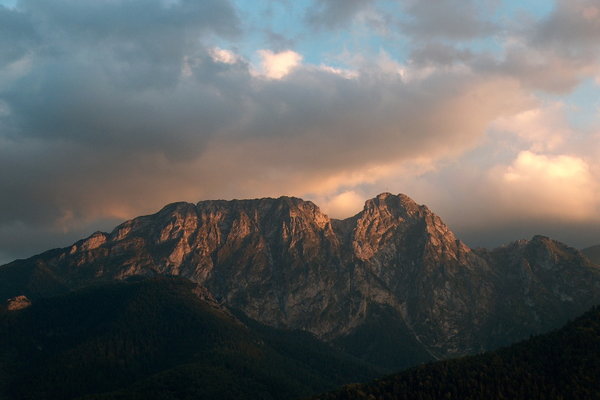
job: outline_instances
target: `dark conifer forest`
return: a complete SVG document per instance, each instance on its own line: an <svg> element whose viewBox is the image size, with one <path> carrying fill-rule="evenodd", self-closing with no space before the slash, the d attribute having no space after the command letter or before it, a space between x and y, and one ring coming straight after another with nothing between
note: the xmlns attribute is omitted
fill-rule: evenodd
<svg viewBox="0 0 600 400"><path fill-rule="evenodd" d="M456 399L467 400L521 400L542 399L547 400L600 399L600 307L595 307L591 311L560 329L547 334L541 335L500 350L479 355L427 364L365 384L349 385L338 391L318 396L313 400L399 400L403 399L420 400Z"/></svg>
<svg viewBox="0 0 600 400"><path fill-rule="evenodd" d="M245 325L227 311L200 299L194 292L196 285L186 280L173 278L156 278L148 280L107 284L88 288L66 295L40 300L30 307L22 310L0 313L0 399L31 400L104 399L286 399L302 397L332 389L344 383L372 379L382 372L337 351L304 332L284 331L267 327L255 322Z"/></svg>

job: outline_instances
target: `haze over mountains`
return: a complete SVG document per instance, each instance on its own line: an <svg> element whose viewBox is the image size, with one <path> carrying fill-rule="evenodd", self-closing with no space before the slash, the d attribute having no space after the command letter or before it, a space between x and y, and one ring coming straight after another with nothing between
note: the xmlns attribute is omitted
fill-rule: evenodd
<svg viewBox="0 0 600 400"><path fill-rule="evenodd" d="M469 354L498 347L557 327L600 302L600 270L577 250L543 236L518 241L496 250L471 249L459 240L440 219L425 206L417 204L407 196L383 193L367 202L359 214L344 220L329 219L314 203L291 197L170 204L157 213L127 221L108 233L99 232L66 248L53 250L25 260L17 260L0 268L0 298L7 299L22 295L33 301L95 284L139 276L171 275L186 278L200 285L216 302L271 327L304 330L348 353L389 370L396 370L425 361Z"/></svg>
<svg viewBox="0 0 600 400"><path fill-rule="evenodd" d="M600 265L600 245L596 245L583 249L581 252L593 262L599 265Z"/></svg>

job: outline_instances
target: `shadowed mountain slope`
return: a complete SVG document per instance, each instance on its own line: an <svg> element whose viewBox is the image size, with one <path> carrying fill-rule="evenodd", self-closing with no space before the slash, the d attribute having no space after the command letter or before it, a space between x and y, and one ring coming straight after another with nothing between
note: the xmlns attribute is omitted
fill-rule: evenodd
<svg viewBox="0 0 600 400"><path fill-rule="evenodd" d="M490 353L424 365L367 384L349 385L338 391L314 397L313 400L387 400L418 399L427 400L450 399L472 400L487 399L491 400L510 399L515 400L544 399L548 400L571 399L597 399L600 391L600 308L597 307L561 329Z"/></svg>
<svg viewBox="0 0 600 400"><path fill-rule="evenodd" d="M212 302L196 284L181 278L153 278L149 280L105 284L80 290L69 294L35 301L29 308L0 314L1 399L73 399L82 397L104 399L133 398L156 399L184 398L241 399L293 399L350 382L375 377L379 371L333 349L305 332L288 332L267 327L255 322L244 324L230 313Z"/></svg>

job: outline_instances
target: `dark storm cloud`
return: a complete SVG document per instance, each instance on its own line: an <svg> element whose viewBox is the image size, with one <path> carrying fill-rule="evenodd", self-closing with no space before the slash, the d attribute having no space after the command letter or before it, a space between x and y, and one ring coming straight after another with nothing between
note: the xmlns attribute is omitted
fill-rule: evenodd
<svg viewBox="0 0 600 400"><path fill-rule="evenodd" d="M13 127L19 137L36 137L47 141L56 140L87 143L96 146L113 146L117 143L120 148L147 148L184 157L185 150L201 147L203 140L226 122L229 104L222 104L218 74L227 74L226 66L215 64L202 43L203 35L214 33L232 35L237 33L237 20L233 9L223 1L184 1L167 3L156 1L66 1L54 2L22 1L19 12L12 15L14 29L18 34L21 20L28 18L36 21L37 31L34 36L42 38L43 44L32 50L32 60L22 77L8 82L0 97L10 108L11 114L5 123ZM205 76L192 87L179 85L184 68L197 68L189 64L201 65Z"/></svg>
<svg viewBox="0 0 600 400"><path fill-rule="evenodd" d="M111 147L162 152L169 157L177 156L184 157L195 155L195 149L200 150L205 140L219 128L227 125L230 113L235 111L235 105L224 100L222 92L227 90L226 85L219 85L219 74L228 72L221 65L217 65L206 55L194 58L194 62L203 63L203 69L198 75L207 75L214 79L199 81L190 79L187 85L181 85L176 81L167 87L155 88L157 78L151 78L162 73L149 72L149 83L137 82L138 77L127 78L120 74L107 73L106 69L116 65L112 64L105 67L106 60L93 59L84 61L60 59L60 64L53 60L46 64L39 61L29 74L20 80L18 84L3 93L3 98L10 106L12 113L8 119L11 125L16 127L20 137L38 138L46 141L55 140L83 143L99 147Z"/></svg>

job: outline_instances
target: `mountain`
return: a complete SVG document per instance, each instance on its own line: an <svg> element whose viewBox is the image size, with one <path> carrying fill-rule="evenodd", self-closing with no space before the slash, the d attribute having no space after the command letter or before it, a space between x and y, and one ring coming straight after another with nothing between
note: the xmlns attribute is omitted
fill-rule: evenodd
<svg viewBox="0 0 600 400"><path fill-rule="evenodd" d="M480 250L479 252L492 266L499 276L496 285L499 296L494 316L496 323L489 332L489 340L485 348L493 348L515 342L532 334L548 331L562 325L558 321L564 322L581 314L586 310L600 303L598 296L600 289L598 282L598 267L593 265L577 250L543 236L536 236L530 241L521 240L491 251Z"/></svg>
<svg viewBox="0 0 600 400"><path fill-rule="evenodd" d="M581 252L593 262L597 265L600 265L600 245L595 245L581 250Z"/></svg>
<svg viewBox="0 0 600 400"><path fill-rule="evenodd" d="M517 400L542 399L551 400L574 399L597 399L600 391L600 307L596 307L581 317L561 329L511 346L494 352L424 365L365 384L347 386L338 391L314 397L313 400L352 400L417 399L427 400L450 399L475 400L483 399L496 400L506 399Z"/></svg>
<svg viewBox="0 0 600 400"><path fill-rule="evenodd" d="M198 398L227 399L292 399L332 389L344 383L374 378L379 371L337 351L305 332L276 330L254 322L246 323L213 302L201 287L183 278L161 277L105 284L86 288L64 295L35 301L31 306L19 310L0 313L0 398L21 399L141 399Z"/></svg>
<svg viewBox="0 0 600 400"><path fill-rule="evenodd" d="M53 250L25 260L17 260L0 268L0 298L7 299L25 295L31 301L81 288L94 283L125 279L132 276L174 275L186 278L201 285L218 303L272 327L307 331L349 353L390 370L396 370L430 360L470 354L504 345L556 327L600 302L600 270L576 250L545 237L537 236L529 241L522 240L495 250L473 250L457 239L439 217L407 196L384 193L368 201L361 213L344 220L329 219L314 203L291 197L170 204L155 214L136 218L120 225L109 233L99 232L66 248Z"/></svg>

